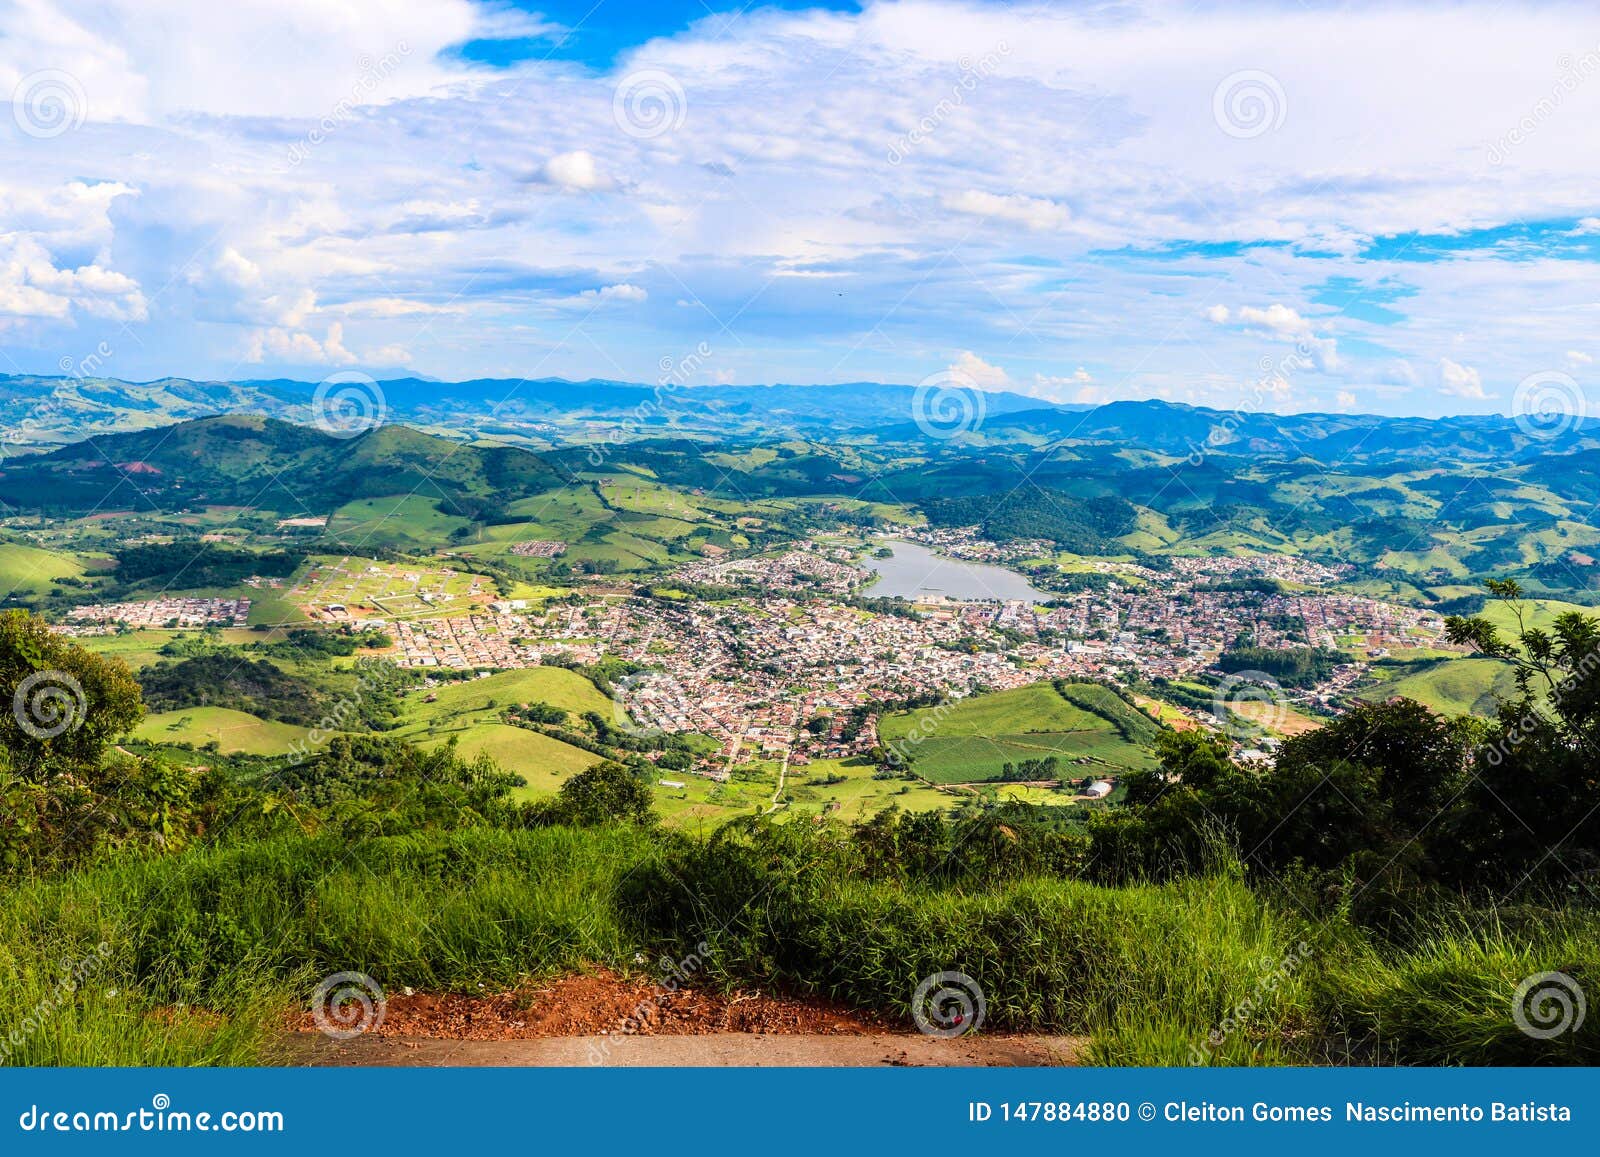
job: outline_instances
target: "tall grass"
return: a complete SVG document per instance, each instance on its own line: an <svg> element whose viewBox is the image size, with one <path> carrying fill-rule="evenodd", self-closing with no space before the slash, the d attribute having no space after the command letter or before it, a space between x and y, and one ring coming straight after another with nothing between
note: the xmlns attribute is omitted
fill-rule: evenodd
<svg viewBox="0 0 1600 1157"><path fill-rule="evenodd" d="M387 988L469 989L478 984L505 986L552 972L632 959L632 942L610 901L624 877L654 854L648 837L631 828L579 831L556 828L529 833L474 829L443 836L394 836L349 847L331 840L291 838L164 859L122 858L97 869L17 889L0 900L0 969L21 982L0 987L0 1043L16 1032L10 1063L77 1064L239 1064L271 1059L288 1012L304 1006L319 977L339 971L365 971Z"/></svg>
<svg viewBox="0 0 1600 1157"><path fill-rule="evenodd" d="M0 988L0 1046L15 1031L11 1064L238 1064L277 1060L287 1017L305 1006L317 979L338 971L365 971L390 990L500 987L597 964L627 969L640 952L653 959L706 943L703 975L727 985L776 985L909 1019L917 982L937 972L964 972L979 983L987 1003L986 1028L1088 1035L1088 1060L1108 1064L1271 1064L1351 1060L1411 1063L1571 1063L1600 1058L1600 1012L1579 1031L1541 1042L1522 1033L1510 1016L1510 995L1524 976L1558 970L1593 985L1600 980L1600 920L1578 913L1508 926L1481 912L1431 926L1403 945L1377 944L1338 920L1310 922L1225 871L1203 879L1116 888L1041 877L945 888L864 878L841 843L801 832L703 842L617 827L508 832L486 829L374 839L351 846L326 838L289 838L164 858L128 858L0 895L0 973L17 979Z"/></svg>

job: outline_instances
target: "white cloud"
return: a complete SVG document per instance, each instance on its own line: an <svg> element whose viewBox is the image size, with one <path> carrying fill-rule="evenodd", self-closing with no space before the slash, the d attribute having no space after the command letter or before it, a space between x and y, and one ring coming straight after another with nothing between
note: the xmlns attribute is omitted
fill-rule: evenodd
<svg viewBox="0 0 1600 1157"><path fill-rule="evenodd" d="M1483 386L1480 372L1476 368L1458 363L1446 356L1440 360L1441 393L1451 396L1469 399L1485 399L1486 395Z"/></svg>
<svg viewBox="0 0 1600 1157"><path fill-rule="evenodd" d="M1242 307L1238 314L1240 323L1266 330L1278 336L1290 338L1308 336L1311 332L1311 324L1296 311L1279 303L1275 303L1264 309L1253 307Z"/></svg>
<svg viewBox="0 0 1600 1157"><path fill-rule="evenodd" d="M1024 392L1050 401L1061 402L1082 402L1095 400L1099 395L1092 376L1084 367L1080 366L1070 375L1052 375L1036 374Z"/></svg>
<svg viewBox="0 0 1600 1157"><path fill-rule="evenodd" d="M1067 224L1071 216L1068 208L1050 200L1018 194L1000 195L980 191L968 190L944 198L944 207L959 213L1017 224L1031 230L1058 230Z"/></svg>
<svg viewBox="0 0 1600 1157"><path fill-rule="evenodd" d="M274 327L255 331L251 336L244 357L245 361L258 364L270 358L294 365L353 365L362 360L345 348L342 323L335 322L329 325L322 342L305 332Z"/></svg>
<svg viewBox="0 0 1600 1157"><path fill-rule="evenodd" d="M391 297L377 297L351 301L328 307L331 310L348 316L385 319L458 314L463 312L459 307L434 305L421 301Z"/></svg>
<svg viewBox="0 0 1600 1157"><path fill-rule="evenodd" d="M577 294L553 300L552 304L565 308L576 309L591 309L603 307L641 304L648 300L648 292L642 287L627 283L619 283L595 289L585 290Z"/></svg>
<svg viewBox="0 0 1600 1157"><path fill-rule="evenodd" d="M147 316L147 302L137 281L92 261L74 268L58 267L52 254L34 237L16 234L0 234L0 317L65 320L77 313L114 322L144 321Z"/></svg>
<svg viewBox="0 0 1600 1157"><path fill-rule="evenodd" d="M579 192L589 192L609 188L612 182L599 171L594 155L585 150L575 150L553 156L543 165L542 174L544 180L566 191Z"/></svg>
<svg viewBox="0 0 1600 1157"><path fill-rule="evenodd" d="M962 351L946 371L960 383L984 390L995 391L1006 389L1012 385L1006 370L987 362L971 351Z"/></svg>
<svg viewBox="0 0 1600 1157"><path fill-rule="evenodd" d="M1341 367L1336 340L1320 337L1315 333L1312 322L1297 311L1280 303L1274 303L1264 308L1249 306L1240 307L1234 315L1223 305L1212 306L1205 312L1208 319L1217 324L1226 324L1233 315L1241 327L1279 340L1292 342L1305 351L1315 367L1322 372L1333 372Z"/></svg>
<svg viewBox="0 0 1600 1157"><path fill-rule="evenodd" d="M1569 368L1576 369L1591 364L1593 360L1592 355L1576 350L1568 350L1565 355L1565 360Z"/></svg>

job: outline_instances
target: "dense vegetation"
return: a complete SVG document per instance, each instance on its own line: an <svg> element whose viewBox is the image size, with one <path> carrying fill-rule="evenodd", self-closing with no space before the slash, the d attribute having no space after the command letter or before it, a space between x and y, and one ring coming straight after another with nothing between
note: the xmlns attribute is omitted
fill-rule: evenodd
<svg viewBox="0 0 1600 1157"><path fill-rule="evenodd" d="M1284 686L1297 688L1312 686L1328 677L1335 666L1352 661L1349 655L1332 649L1312 647L1269 648L1250 645L1237 645L1223 652L1216 661L1216 667L1226 673L1263 673Z"/></svg>
<svg viewBox="0 0 1600 1157"><path fill-rule="evenodd" d="M1025 539L1044 539L1076 552L1091 554L1104 552L1109 540L1133 530L1136 512L1128 501L1117 499L1103 499L1090 502L1032 485L1022 485L1010 493L999 495L990 493L924 499L921 504L932 526L978 526L983 537L1000 543Z"/></svg>
<svg viewBox="0 0 1600 1157"><path fill-rule="evenodd" d="M179 540L168 543L142 544L120 548L114 552L116 567L113 577L119 587L131 592L145 585L163 591L234 586L249 576L282 577L291 574L303 559L303 553L291 551L257 551L195 540Z"/></svg>
<svg viewBox="0 0 1600 1157"><path fill-rule="evenodd" d="M309 681L284 671L266 659L252 659L225 653L214 653L174 662L160 662L138 674L145 702L152 711L165 711L207 706L234 708L264 718L313 727L330 706L326 693Z"/></svg>

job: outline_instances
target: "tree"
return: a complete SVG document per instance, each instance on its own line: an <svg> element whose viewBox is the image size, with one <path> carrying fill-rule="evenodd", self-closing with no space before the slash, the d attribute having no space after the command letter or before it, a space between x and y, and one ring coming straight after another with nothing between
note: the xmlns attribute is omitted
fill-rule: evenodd
<svg viewBox="0 0 1600 1157"><path fill-rule="evenodd" d="M655 818L652 810L653 796L648 784L631 770L619 763L607 760L576 774L563 784L556 798L535 804L529 814L530 821L536 825L559 824L574 826L591 826L621 821L642 825L653 823Z"/></svg>
<svg viewBox="0 0 1600 1157"><path fill-rule="evenodd" d="M121 661L98 656L51 632L43 621L22 611L0 613L0 747L0 766L34 783L65 774L91 783L99 779L107 745L136 726L144 714L139 685Z"/></svg>
<svg viewBox="0 0 1600 1157"><path fill-rule="evenodd" d="M1582 871L1600 867L1600 621L1576 611L1558 615L1548 628L1530 626L1521 588L1514 580L1490 580L1488 589L1510 612L1517 625L1514 640L1503 639L1497 626L1481 616L1447 618L1447 637L1513 666L1519 695L1504 704L1473 753L1470 807L1459 852L1462 874L1490 867L1519 873Z"/></svg>

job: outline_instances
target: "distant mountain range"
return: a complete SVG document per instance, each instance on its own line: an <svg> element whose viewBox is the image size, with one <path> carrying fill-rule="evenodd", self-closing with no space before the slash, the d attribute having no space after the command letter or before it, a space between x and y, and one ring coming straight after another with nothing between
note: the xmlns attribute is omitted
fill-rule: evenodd
<svg viewBox="0 0 1600 1157"><path fill-rule="evenodd" d="M639 432L699 432L718 436L865 431L898 423L912 415L916 387L865 382L825 386L798 385L677 387L606 381L482 379L451 383L404 377L375 384L385 418L417 425L441 425L477 433L547 442L567 427L582 430L594 424L625 425ZM95 434L139 430L193 418L226 414L255 414L305 424L315 421L318 384L284 379L204 382L173 378L138 384L115 379L0 375L0 439L14 447L55 447ZM1039 408L1040 400L1009 393L986 393L982 400L987 414L1005 415Z"/></svg>

